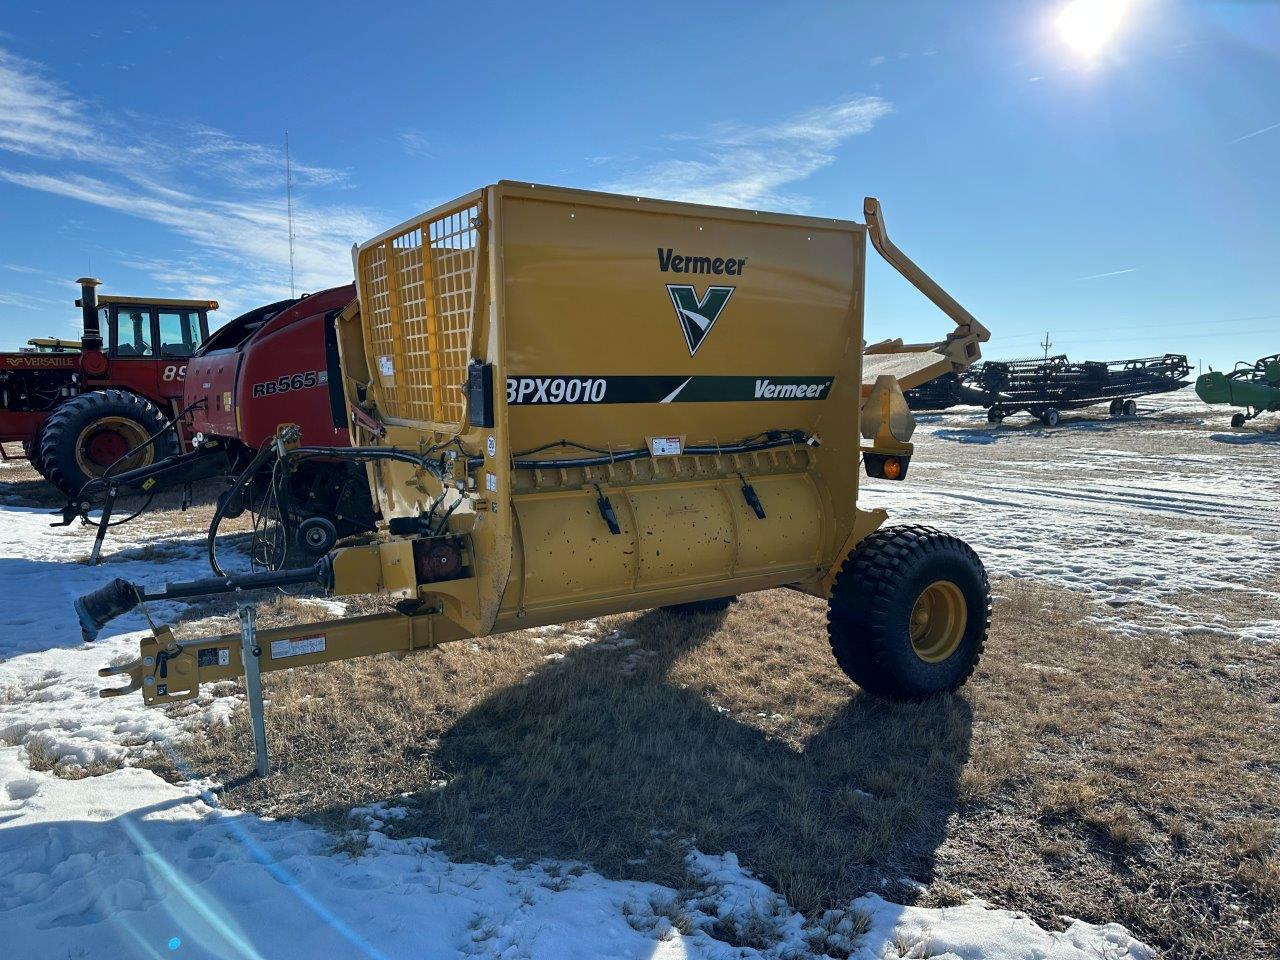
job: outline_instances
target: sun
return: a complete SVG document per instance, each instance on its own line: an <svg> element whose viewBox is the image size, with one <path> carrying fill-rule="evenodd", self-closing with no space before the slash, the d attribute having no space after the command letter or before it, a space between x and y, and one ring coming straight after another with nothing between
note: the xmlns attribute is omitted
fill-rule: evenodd
<svg viewBox="0 0 1280 960"><path fill-rule="evenodd" d="M1079 55L1088 58L1098 55L1115 36L1123 21L1129 3L1125 0L1071 0L1063 8L1056 19L1056 25L1063 41Z"/></svg>

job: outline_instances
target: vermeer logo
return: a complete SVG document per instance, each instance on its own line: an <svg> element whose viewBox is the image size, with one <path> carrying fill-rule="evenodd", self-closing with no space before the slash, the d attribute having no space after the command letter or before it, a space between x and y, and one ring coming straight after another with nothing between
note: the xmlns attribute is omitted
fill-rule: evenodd
<svg viewBox="0 0 1280 960"><path fill-rule="evenodd" d="M823 381L776 383L767 378L755 379L754 399L821 399L830 384L830 380Z"/></svg>
<svg viewBox="0 0 1280 960"><path fill-rule="evenodd" d="M670 296L692 357L704 341L732 295L735 288L726 286L711 286L700 300L693 285L667 285Z"/></svg>
<svg viewBox="0 0 1280 960"><path fill-rule="evenodd" d="M739 276L745 272L746 258L734 258L676 255L672 248L658 248L657 253L660 270L666 272Z"/></svg>

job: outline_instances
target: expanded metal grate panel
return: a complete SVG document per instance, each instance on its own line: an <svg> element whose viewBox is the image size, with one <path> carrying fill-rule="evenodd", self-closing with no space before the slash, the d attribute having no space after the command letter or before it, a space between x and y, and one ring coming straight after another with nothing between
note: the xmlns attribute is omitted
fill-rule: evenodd
<svg viewBox="0 0 1280 960"><path fill-rule="evenodd" d="M465 389L473 326L479 214L479 205L474 203L407 226L403 231L360 250L359 260L361 310L366 327L372 372L381 386L383 414L390 419L424 424L443 432L460 432L466 414Z"/></svg>

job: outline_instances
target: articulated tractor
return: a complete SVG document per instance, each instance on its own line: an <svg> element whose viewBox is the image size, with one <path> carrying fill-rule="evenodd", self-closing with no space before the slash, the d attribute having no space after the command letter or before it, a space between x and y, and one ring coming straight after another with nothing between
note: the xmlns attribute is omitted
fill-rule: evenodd
<svg viewBox="0 0 1280 960"><path fill-rule="evenodd" d="M82 339L36 338L23 351L0 353L0 453L5 442L20 442L32 466L68 497L75 497L87 482L114 468L124 470L145 466L178 452L181 437L165 427L179 410L188 360L208 336L208 313L218 308L217 301L98 295L96 278L81 278L82 329Z"/></svg>
<svg viewBox="0 0 1280 960"><path fill-rule="evenodd" d="M381 520L373 542L337 547L311 565L175 583L153 593L118 578L75 602L86 639L93 639L110 619L149 601L234 593L241 601L241 633L178 643L167 626L155 626L133 661L101 671L126 680L103 696L140 692L149 705L190 699L202 684L245 676L264 771L260 673L380 653L422 650L449 641L658 606L717 609L738 593L784 587L822 598L829 604L829 637L836 663L856 684L886 699L915 700L957 689L974 671L987 635L991 605L987 575L975 552L954 536L921 526L886 526L886 511L859 506L860 473L899 482L909 473L914 425L902 390L974 363L986 329L889 241L876 200L864 203L866 222L784 215L500 182L408 221L355 248L356 299L336 317L341 403L352 446L308 443L288 421L275 425L276 481L316 461L360 464ZM876 250L954 321L956 329L938 344L863 343L864 283L868 236ZM290 584L313 584L332 595L383 594L398 601L391 612L258 631L250 592Z"/></svg>

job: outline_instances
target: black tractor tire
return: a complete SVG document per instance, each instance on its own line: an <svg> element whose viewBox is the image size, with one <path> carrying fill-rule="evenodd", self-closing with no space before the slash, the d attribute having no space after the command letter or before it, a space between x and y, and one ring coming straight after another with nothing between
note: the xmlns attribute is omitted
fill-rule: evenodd
<svg viewBox="0 0 1280 960"><path fill-rule="evenodd" d="M1123 405L1123 401L1119 399L1114 399L1110 402L1109 415L1113 417L1118 416L1122 413Z"/></svg>
<svg viewBox="0 0 1280 960"><path fill-rule="evenodd" d="M163 429L168 423L156 406L141 396L125 390L109 389L81 394L59 405L47 420L41 437L40 454L50 482L68 497L75 497L90 480L100 476L123 454L143 443L148 437L159 433L154 442L117 466L115 473L147 465L178 453L178 441L175 431Z"/></svg>
<svg viewBox="0 0 1280 960"><path fill-rule="evenodd" d="M695 616L719 613L726 610L738 600L737 595L665 606L660 608L665 611L680 616Z"/></svg>
<svg viewBox="0 0 1280 960"><path fill-rule="evenodd" d="M1138 409L1136 400L1130 399L1123 402L1121 410L1124 416L1129 417L1133 417L1137 415Z"/></svg>
<svg viewBox="0 0 1280 960"><path fill-rule="evenodd" d="M918 701L957 690L971 676L982 654L990 624L991 592L985 568L977 555L963 540L922 525L883 528L869 536L847 557L832 587L828 612L828 637L836 662L849 678L872 695L895 701Z"/></svg>
<svg viewBox="0 0 1280 960"><path fill-rule="evenodd" d="M1244 426L1247 421L1247 417L1242 413L1234 413L1230 421L1232 428L1240 428Z"/></svg>
<svg viewBox="0 0 1280 960"><path fill-rule="evenodd" d="M987 422L993 424L1000 424L1006 416L1005 411L996 405L987 410Z"/></svg>
<svg viewBox="0 0 1280 960"><path fill-rule="evenodd" d="M1040 418L1043 424L1047 427L1053 428L1059 424L1061 415L1056 408L1050 407L1043 410L1040 414Z"/></svg>
<svg viewBox="0 0 1280 960"><path fill-rule="evenodd" d="M44 479L49 480L48 471L41 454L41 445L45 427L49 421L47 417L37 430L26 451L30 465Z"/></svg>

